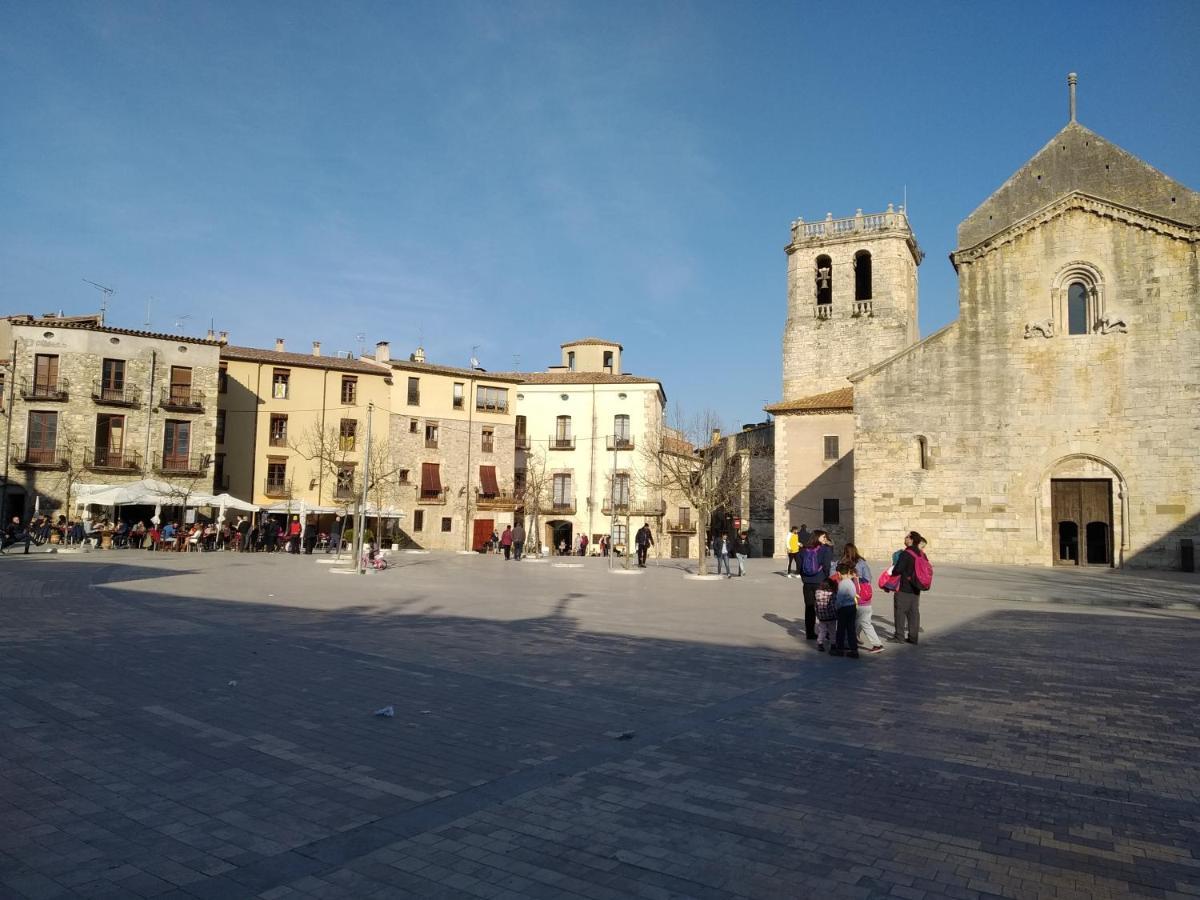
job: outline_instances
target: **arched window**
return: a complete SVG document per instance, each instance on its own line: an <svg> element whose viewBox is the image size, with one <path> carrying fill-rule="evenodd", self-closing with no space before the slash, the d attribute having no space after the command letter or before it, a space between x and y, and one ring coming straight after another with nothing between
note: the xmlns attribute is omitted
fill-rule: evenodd
<svg viewBox="0 0 1200 900"><path fill-rule="evenodd" d="M816 300L818 305L832 304L832 259L826 255L821 255L816 258L814 271Z"/></svg>
<svg viewBox="0 0 1200 900"><path fill-rule="evenodd" d="M866 250L856 252L854 259L855 285L855 301L861 301L872 300L872 261L871 254Z"/></svg>
<svg viewBox="0 0 1200 900"><path fill-rule="evenodd" d="M1073 335L1089 333L1088 321L1089 317L1089 292L1087 287L1082 281L1075 281L1069 285L1067 295L1067 315L1068 333Z"/></svg>

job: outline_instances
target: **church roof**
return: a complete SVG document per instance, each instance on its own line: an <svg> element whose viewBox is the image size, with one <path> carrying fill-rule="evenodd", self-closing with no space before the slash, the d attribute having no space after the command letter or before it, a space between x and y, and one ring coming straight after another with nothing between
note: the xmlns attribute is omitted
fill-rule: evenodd
<svg viewBox="0 0 1200 900"><path fill-rule="evenodd" d="M958 246L960 250L975 246L1067 194L1079 192L1178 223L1195 226L1200 224L1200 195L1073 120L958 226Z"/></svg>
<svg viewBox="0 0 1200 900"><path fill-rule="evenodd" d="M587 337L561 344L560 348L589 345L610 346L614 346L623 351L623 347L618 342L605 340L601 338L592 336L593 337Z"/></svg>
<svg viewBox="0 0 1200 900"><path fill-rule="evenodd" d="M765 411L775 414L829 412L848 411L853 410L853 387L845 387L816 395L788 400L764 407Z"/></svg>

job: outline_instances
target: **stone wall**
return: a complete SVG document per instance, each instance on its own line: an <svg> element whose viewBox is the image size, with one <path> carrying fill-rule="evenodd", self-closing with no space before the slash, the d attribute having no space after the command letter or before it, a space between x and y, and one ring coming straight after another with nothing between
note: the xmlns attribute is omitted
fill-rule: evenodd
<svg viewBox="0 0 1200 900"><path fill-rule="evenodd" d="M838 546L855 537L854 493L854 415L848 411L832 413L780 414L775 418L774 556L786 557L787 536L792 526L807 525L810 531L818 528L828 531ZM838 499L840 508L840 523L825 523L823 512L825 499ZM824 459L824 438L827 434L839 437L839 458L835 461Z"/></svg>
<svg viewBox="0 0 1200 900"><path fill-rule="evenodd" d="M901 357L855 381L855 495L857 541L867 554L880 555L898 546L904 531L914 528L929 536L932 555L945 561L1050 564L1054 547L1050 507L1051 477L1099 477L1113 480L1116 561L1140 565L1176 565L1179 537L1200 537L1200 277L1195 233L1114 206L1084 199L996 237L976 252L960 253L960 319ZM1081 335L1064 334L1055 282L1062 272L1082 262L1099 274L1105 314L1127 326ZM1025 336L1027 323L1056 318L1054 336ZM928 466L919 467L918 437L928 442Z"/></svg>

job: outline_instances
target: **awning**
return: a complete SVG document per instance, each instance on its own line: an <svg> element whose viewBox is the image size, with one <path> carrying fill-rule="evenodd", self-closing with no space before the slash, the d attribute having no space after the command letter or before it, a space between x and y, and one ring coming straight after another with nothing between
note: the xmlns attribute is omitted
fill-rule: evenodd
<svg viewBox="0 0 1200 900"><path fill-rule="evenodd" d="M496 474L496 470L494 465L480 465L480 481L483 495L491 497L498 496L500 492L499 489Z"/></svg>
<svg viewBox="0 0 1200 900"><path fill-rule="evenodd" d="M423 495L439 494L442 490L440 479L439 464L435 463L422 463L421 486L421 491Z"/></svg>

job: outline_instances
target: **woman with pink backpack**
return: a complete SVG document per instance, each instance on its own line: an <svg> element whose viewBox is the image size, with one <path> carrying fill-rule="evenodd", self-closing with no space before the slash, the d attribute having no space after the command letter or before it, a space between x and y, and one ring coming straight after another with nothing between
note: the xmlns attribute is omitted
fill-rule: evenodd
<svg viewBox="0 0 1200 900"><path fill-rule="evenodd" d="M892 568L892 574L897 580L894 597L895 609L895 633L892 642L906 642L914 645L918 644L920 629L919 601L921 592L929 589L932 581L932 567L924 553L925 539L915 530L905 536L905 548L896 555Z"/></svg>

